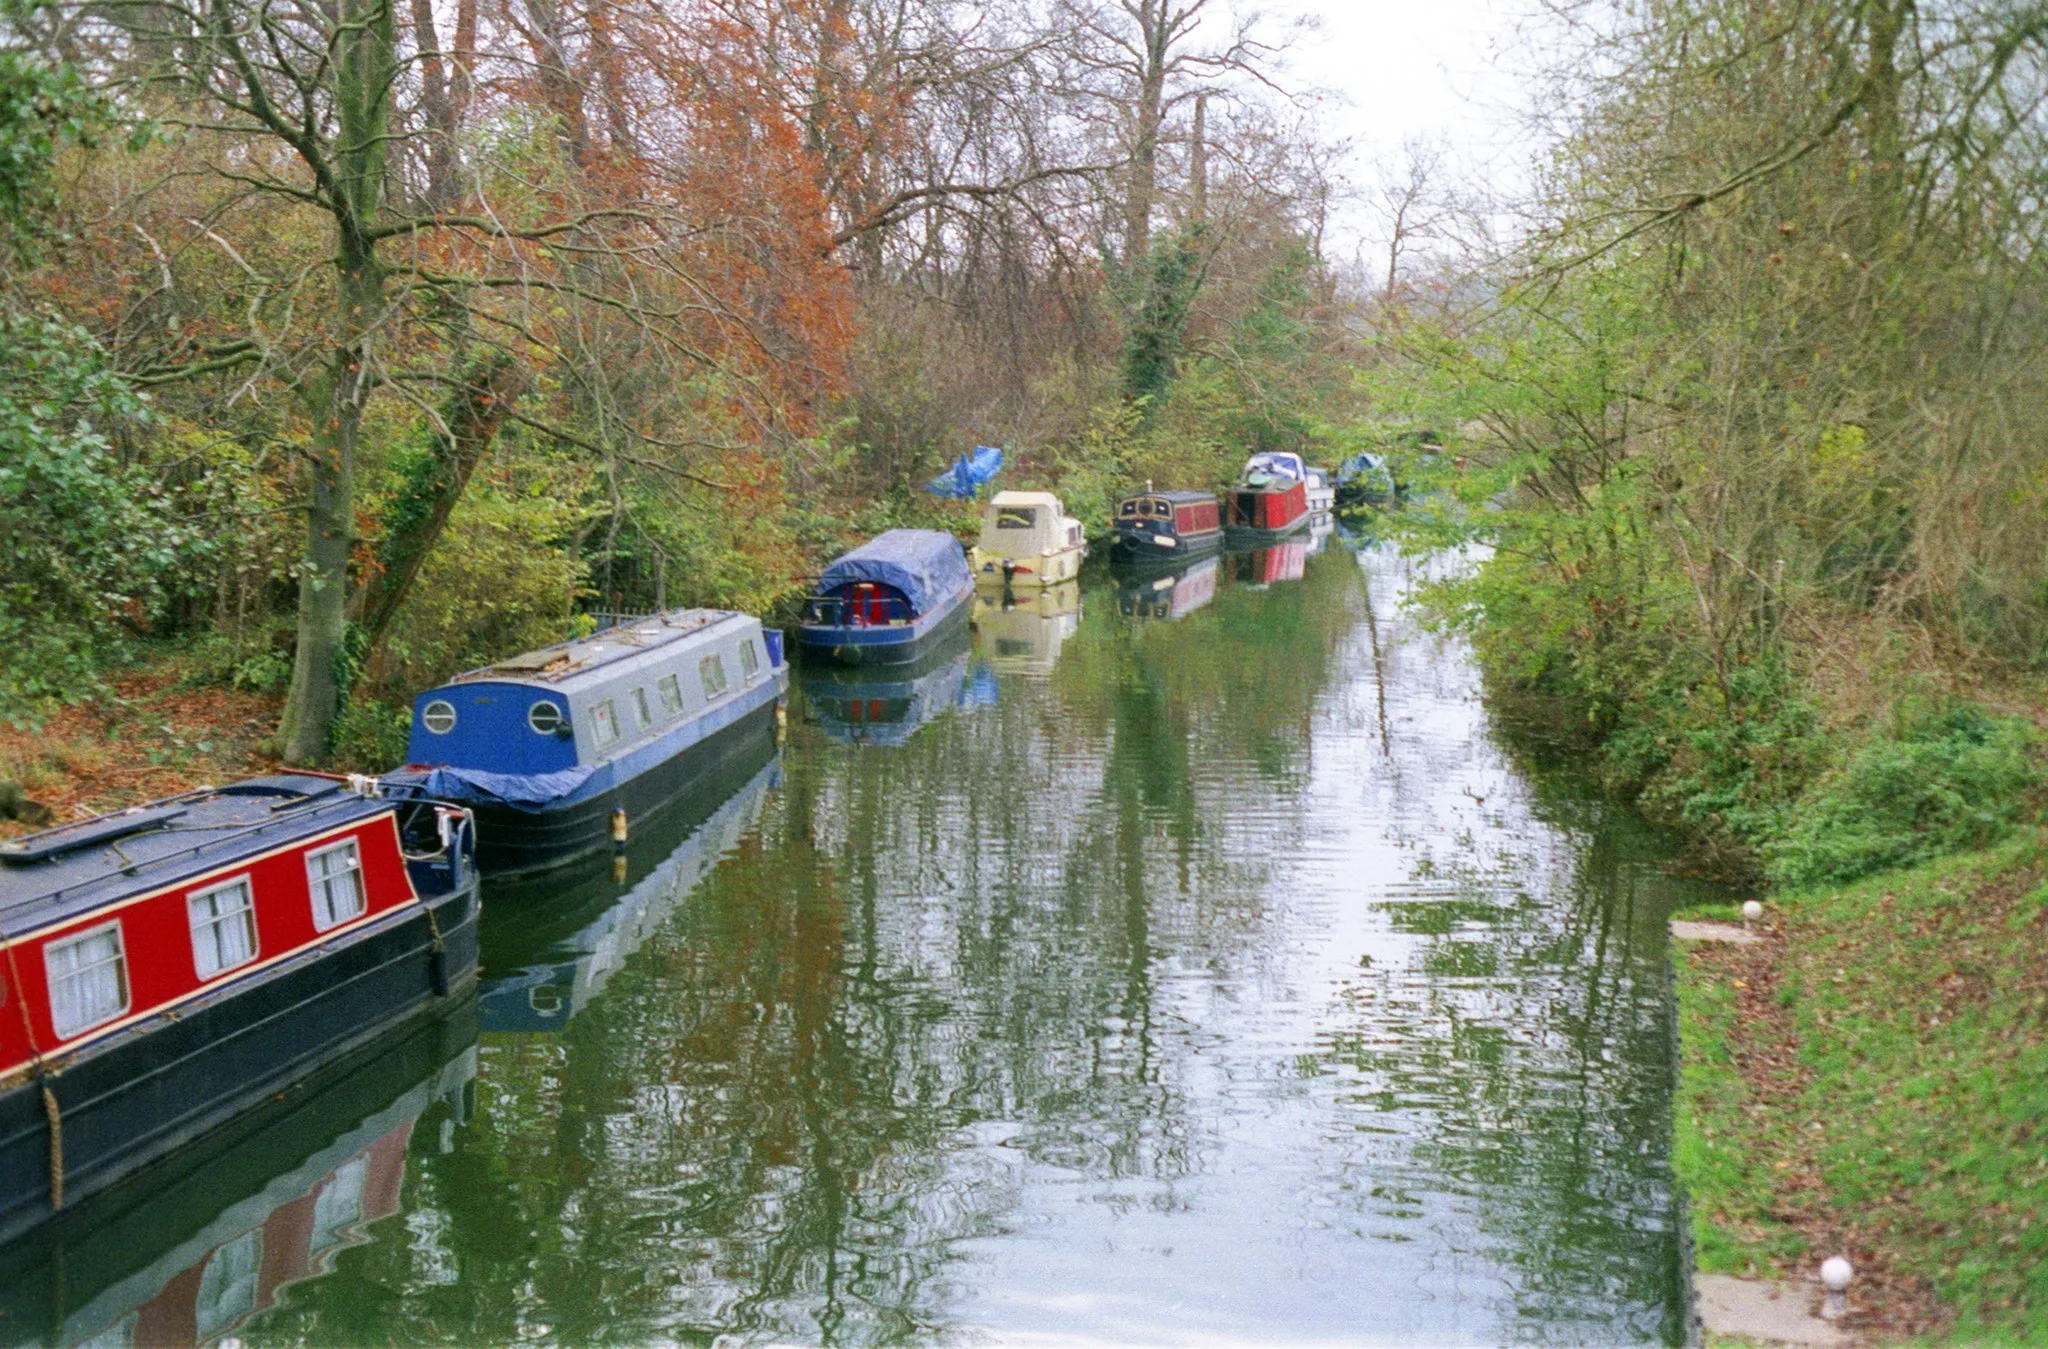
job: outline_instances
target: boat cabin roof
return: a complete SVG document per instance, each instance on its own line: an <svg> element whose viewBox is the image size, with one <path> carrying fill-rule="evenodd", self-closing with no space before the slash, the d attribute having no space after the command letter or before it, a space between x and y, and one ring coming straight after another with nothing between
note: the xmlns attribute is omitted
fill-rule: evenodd
<svg viewBox="0 0 2048 1349"><path fill-rule="evenodd" d="M248 855L269 851L307 835L386 812L392 803L348 792L342 779L305 774L283 774L247 779L219 788L208 788L0 842L0 928L12 936L81 914L126 895L156 889Z"/></svg>
<svg viewBox="0 0 2048 1349"><path fill-rule="evenodd" d="M1064 510L1058 496L1050 492L1042 491L1006 490L996 493L990 500L990 507L1011 507L1038 506L1051 507L1056 514Z"/></svg>
<svg viewBox="0 0 2048 1349"><path fill-rule="evenodd" d="M609 680L608 668L710 630L725 622L746 617L735 611L703 609L677 609L624 621L580 638L514 656L461 674L449 681L450 685L484 680L555 689L566 694Z"/></svg>
<svg viewBox="0 0 2048 1349"><path fill-rule="evenodd" d="M1168 501L1177 506L1185 505L1214 504L1218 501L1214 493L1195 490L1178 489L1180 490L1154 491L1150 490L1130 493L1120 500L1137 500L1147 498Z"/></svg>

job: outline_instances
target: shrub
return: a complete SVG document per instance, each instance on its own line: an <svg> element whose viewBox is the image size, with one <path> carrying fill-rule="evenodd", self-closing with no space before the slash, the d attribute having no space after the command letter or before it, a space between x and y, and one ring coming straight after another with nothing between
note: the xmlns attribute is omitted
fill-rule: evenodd
<svg viewBox="0 0 2048 1349"><path fill-rule="evenodd" d="M1870 874L1992 842L2009 832L2027 809L2041 778L2035 755L2041 736L2030 724L2011 718L1994 717L1975 707L1960 704L1917 719L1897 737L1868 745L1804 792L1790 814L1790 829L1766 846L1767 872L1773 883L1794 887L1847 882Z"/></svg>

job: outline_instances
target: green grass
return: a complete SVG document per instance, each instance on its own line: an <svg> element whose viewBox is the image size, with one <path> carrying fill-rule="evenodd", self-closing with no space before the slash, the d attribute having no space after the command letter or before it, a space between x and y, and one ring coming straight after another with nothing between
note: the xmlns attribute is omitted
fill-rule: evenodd
<svg viewBox="0 0 2048 1349"><path fill-rule="evenodd" d="M1785 895L1772 903L1787 929L1776 994L1798 1051L1774 1078L1744 1078L1733 1049L1751 1029L1738 1022L1738 993L1715 967L1722 954L1698 949L1679 954L1679 1009L1685 1056L1673 1158L1692 1199L1699 1264L1704 1271L1782 1273L1804 1250L1802 1213L1888 1256L1901 1271L1924 1278L1956 1318L1945 1338L1962 1343L2048 1341L2048 1104L2048 844L2032 829L1995 847L1873 877L1844 888Z"/></svg>

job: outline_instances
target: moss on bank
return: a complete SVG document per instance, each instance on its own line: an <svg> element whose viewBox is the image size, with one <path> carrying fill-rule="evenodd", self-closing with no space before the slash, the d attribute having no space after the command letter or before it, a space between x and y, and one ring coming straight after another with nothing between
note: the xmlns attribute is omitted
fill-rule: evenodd
<svg viewBox="0 0 2048 1349"><path fill-rule="evenodd" d="M1754 946L1688 945L1677 953L1683 1064L1673 1161L1691 1197L1700 1269L1717 1272L1805 1276L1823 1255L1845 1251L1861 1270L1855 1301L1862 1330L1883 1337L1921 1334L1956 1343L2048 1343L2048 1148L2048 883L2048 835L2029 829L1991 848L1873 877L1845 888L1788 894L1773 905L1767 941Z"/></svg>

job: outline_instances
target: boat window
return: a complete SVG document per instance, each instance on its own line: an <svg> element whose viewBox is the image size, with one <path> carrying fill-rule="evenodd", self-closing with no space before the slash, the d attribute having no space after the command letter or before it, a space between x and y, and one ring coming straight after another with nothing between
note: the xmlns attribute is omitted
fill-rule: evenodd
<svg viewBox="0 0 2048 1349"><path fill-rule="evenodd" d="M595 745L605 747L617 742L620 734L614 705L609 699L592 705L590 711Z"/></svg>
<svg viewBox="0 0 2048 1349"><path fill-rule="evenodd" d="M262 1266L262 1227L256 1227L220 1246L207 1261L202 1273L194 1303L197 1343L207 1343L227 1333L255 1310Z"/></svg>
<svg viewBox="0 0 2048 1349"><path fill-rule="evenodd" d="M707 700L714 700L723 695L727 688L727 677L721 654L714 652L702 658L700 662L700 675Z"/></svg>
<svg viewBox="0 0 2048 1349"><path fill-rule="evenodd" d="M680 689L678 677L674 673L663 676L657 683L657 691L665 716L671 718L681 715L683 708L683 699Z"/></svg>
<svg viewBox="0 0 2048 1349"><path fill-rule="evenodd" d="M756 645L751 639L740 645L740 661L744 680L750 684L759 676L760 663Z"/></svg>
<svg viewBox="0 0 2048 1349"><path fill-rule="evenodd" d="M258 952L250 880L247 876L191 893L187 899L196 974L203 981L252 961Z"/></svg>
<svg viewBox="0 0 2048 1349"><path fill-rule="evenodd" d="M51 942L45 949L45 965L49 986L53 1026L59 1038L67 1038L116 1018L126 1010L130 1001L121 926L118 920L63 940Z"/></svg>
<svg viewBox="0 0 2048 1349"><path fill-rule="evenodd" d="M1037 508L1027 507L1006 507L997 509L995 524L999 530L1029 530L1037 527Z"/></svg>
<svg viewBox="0 0 2048 1349"><path fill-rule="evenodd" d="M1120 514L1127 518L1139 515L1139 502L1127 500L1121 504Z"/></svg>
<svg viewBox="0 0 2048 1349"><path fill-rule="evenodd" d="M544 699L536 702L530 707L527 720L530 728L538 735L556 735L566 723L561 709L554 702Z"/></svg>
<svg viewBox="0 0 2048 1349"><path fill-rule="evenodd" d="M1163 518L1171 518L1175 512L1171 503L1163 499L1153 502L1153 510L1156 515Z"/></svg>
<svg viewBox="0 0 2048 1349"><path fill-rule="evenodd" d="M1082 532L1079 524L1068 526L1067 533L1067 542L1071 545L1079 545L1082 541Z"/></svg>
<svg viewBox="0 0 2048 1349"><path fill-rule="evenodd" d="M647 693L644 687L635 686L630 693L637 716L639 727L643 729L650 727L654 722Z"/></svg>
<svg viewBox="0 0 2048 1349"><path fill-rule="evenodd" d="M326 931L363 914L366 904L358 846L355 840L350 839L308 854L307 867L316 930Z"/></svg>
<svg viewBox="0 0 2048 1349"><path fill-rule="evenodd" d="M421 717L422 723L428 731L437 735L446 734L453 730L457 722L457 714L452 704L444 700L436 700L427 704L422 710Z"/></svg>

